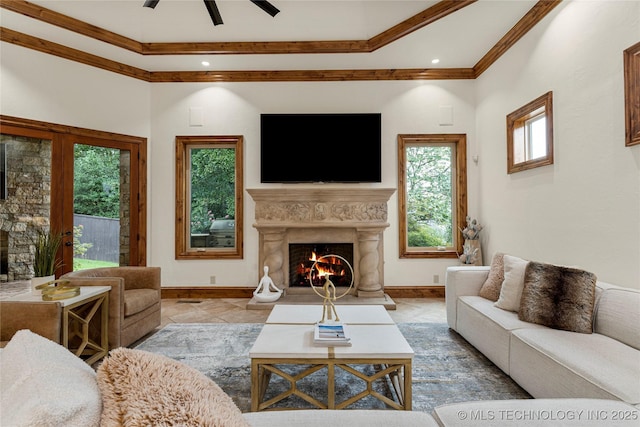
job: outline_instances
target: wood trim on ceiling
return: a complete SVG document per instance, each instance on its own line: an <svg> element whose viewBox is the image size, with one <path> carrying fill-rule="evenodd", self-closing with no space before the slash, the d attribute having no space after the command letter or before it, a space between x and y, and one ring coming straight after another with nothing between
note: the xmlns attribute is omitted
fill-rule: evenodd
<svg viewBox="0 0 640 427"><path fill-rule="evenodd" d="M483 56L473 68L477 78L484 72L529 31L535 26L549 13L563 1L561 0L540 0Z"/></svg>
<svg viewBox="0 0 640 427"><path fill-rule="evenodd" d="M2 27L0 30L0 40L9 43L38 51L55 56L98 68L149 82L149 72L145 70L98 56L26 34Z"/></svg>
<svg viewBox="0 0 640 427"><path fill-rule="evenodd" d="M367 40L315 41L253 42L204 42L164 43L142 43L102 28L23 0L0 0L0 7L61 28L143 55L179 55L202 54L304 54L327 53L365 53L374 51L477 1L478 0L443 0L387 30Z"/></svg>
<svg viewBox="0 0 640 427"><path fill-rule="evenodd" d="M201 71L197 72L167 71L152 72L88 53L6 28L0 28L0 40L152 83L163 82L257 82L280 81L352 81L375 80L429 80L474 79L487 69L563 0L539 0L516 25L505 34L473 68L325 70ZM13 11L143 55L214 54L289 54L312 53L348 53L371 52L437 20L473 3L478 0L444 0L368 40L330 41L183 43L142 43L81 21L22 0L0 0L0 7Z"/></svg>
<svg viewBox="0 0 640 427"><path fill-rule="evenodd" d="M273 82L294 81L341 81L408 80L475 79L473 69L353 69L351 70L291 70L235 71L165 72L150 72L150 79L151 83L172 82L264 82L269 81Z"/></svg>

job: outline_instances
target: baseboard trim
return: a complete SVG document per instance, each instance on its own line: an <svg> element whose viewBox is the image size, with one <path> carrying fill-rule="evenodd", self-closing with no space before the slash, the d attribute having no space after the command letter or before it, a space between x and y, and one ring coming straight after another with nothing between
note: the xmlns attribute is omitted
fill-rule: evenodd
<svg viewBox="0 0 640 427"><path fill-rule="evenodd" d="M388 286L384 288L384 292L393 298L445 298L445 287L441 285L439 286Z"/></svg>
<svg viewBox="0 0 640 427"><path fill-rule="evenodd" d="M214 286L212 287L161 287L161 298L166 299L177 299L186 298L190 299L207 298L252 298L254 288L225 286ZM445 298L444 286L389 286L384 289L386 294L393 298Z"/></svg>

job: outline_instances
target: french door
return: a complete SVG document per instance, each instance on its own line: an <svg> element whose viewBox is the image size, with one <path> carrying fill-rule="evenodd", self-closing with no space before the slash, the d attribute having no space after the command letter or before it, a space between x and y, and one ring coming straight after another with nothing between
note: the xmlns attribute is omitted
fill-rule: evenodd
<svg viewBox="0 0 640 427"><path fill-rule="evenodd" d="M63 244L58 254L63 266L55 272L57 276L73 270L106 265L146 265L146 138L137 137L0 115L0 133L25 137L51 142L51 161L49 215L50 229L63 232Z"/></svg>
<svg viewBox="0 0 640 427"><path fill-rule="evenodd" d="M53 163L52 180L56 179L56 170L60 172L57 198L52 198L52 226L59 221L59 229L64 233L64 241L62 250L63 272L105 266L134 265L144 265L139 237L141 225L139 191L140 179L140 144L110 139L72 135L63 135L58 144L54 143L52 157ZM52 196L55 190L52 182ZM62 166L56 169L56 163Z"/></svg>

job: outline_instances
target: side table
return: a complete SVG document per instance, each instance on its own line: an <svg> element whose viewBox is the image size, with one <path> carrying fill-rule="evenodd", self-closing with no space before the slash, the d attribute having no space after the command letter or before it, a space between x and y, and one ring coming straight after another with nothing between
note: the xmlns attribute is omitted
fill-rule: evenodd
<svg viewBox="0 0 640 427"><path fill-rule="evenodd" d="M61 318L57 320L61 323L61 344L89 364L95 363L106 355L109 347L108 342L109 286L81 286L79 295L71 298L54 301L42 301L42 297L28 292L12 296L2 300L9 302L37 303L46 304L58 304L62 305Z"/></svg>

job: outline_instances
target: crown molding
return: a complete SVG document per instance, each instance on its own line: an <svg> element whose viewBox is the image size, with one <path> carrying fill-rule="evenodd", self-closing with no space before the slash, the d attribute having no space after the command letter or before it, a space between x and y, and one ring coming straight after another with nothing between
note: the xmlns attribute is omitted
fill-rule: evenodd
<svg viewBox="0 0 640 427"><path fill-rule="evenodd" d="M153 83L178 82L249 82L318 81L435 80L474 79L485 71L563 0L540 0L471 68L376 69L334 70L257 70L209 71L149 71L105 58L33 36L6 28L0 28L0 41L6 42L148 82ZM371 52L391 43L439 19L478 1L476 0L448 0L442 1L368 40L324 41L187 43L142 43L23 0L0 0L0 7L142 55L236 54L290 54L313 53L354 53Z"/></svg>

